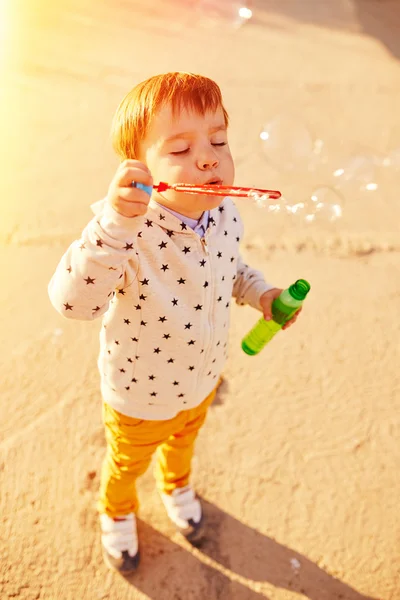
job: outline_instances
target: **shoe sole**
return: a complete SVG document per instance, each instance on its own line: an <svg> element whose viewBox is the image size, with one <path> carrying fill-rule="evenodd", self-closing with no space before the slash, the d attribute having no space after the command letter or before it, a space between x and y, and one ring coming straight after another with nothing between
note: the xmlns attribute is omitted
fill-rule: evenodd
<svg viewBox="0 0 400 600"><path fill-rule="evenodd" d="M203 515L200 521L198 524L191 522L192 530L186 533L184 530L178 528L179 533L190 543L195 546L201 543L205 536L205 531Z"/></svg>
<svg viewBox="0 0 400 600"><path fill-rule="evenodd" d="M135 563L131 569L120 569L111 561L109 556L107 552L103 549L102 553L103 559L107 567L112 570L115 571L124 576L126 575L130 575L136 572L138 568L140 561L140 552L138 552L136 556L132 559Z"/></svg>

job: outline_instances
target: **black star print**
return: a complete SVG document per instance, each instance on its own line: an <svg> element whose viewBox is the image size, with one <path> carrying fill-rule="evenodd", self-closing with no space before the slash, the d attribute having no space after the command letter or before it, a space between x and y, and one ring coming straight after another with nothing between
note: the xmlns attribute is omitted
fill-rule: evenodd
<svg viewBox="0 0 400 600"><path fill-rule="evenodd" d="M68 304L69 303L64 303L65 310L71 310L72 312L73 306Z"/></svg>
<svg viewBox="0 0 400 600"><path fill-rule="evenodd" d="M180 225L181 227L182 232L183 230L187 230L187 226L186 223L182 222Z"/></svg>
<svg viewBox="0 0 400 600"><path fill-rule="evenodd" d="M195 340L190 340L188 343L188 345L194 345L195 344Z"/></svg>
<svg viewBox="0 0 400 600"><path fill-rule="evenodd" d="M164 316L163 317L159 317L159 321L163 323L168 319Z"/></svg>
<svg viewBox="0 0 400 600"><path fill-rule="evenodd" d="M153 392L149 395L154 397L157 396L157 393L153 391Z"/></svg>
<svg viewBox="0 0 400 600"><path fill-rule="evenodd" d="M201 310L202 310L202 305L199 304L194 307L196 311Z"/></svg>
<svg viewBox="0 0 400 600"><path fill-rule="evenodd" d="M166 232L169 237L171 238L174 234L174 232L170 230L167 230Z"/></svg>
<svg viewBox="0 0 400 600"><path fill-rule="evenodd" d="M85 249L85 243L83 242L79 247L80 251L81 250Z"/></svg>
<svg viewBox="0 0 400 600"><path fill-rule="evenodd" d="M92 308L92 312L97 312L97 311L101 309L99 308L101 307L97 306L93 309Z"/></svg>
<svg viewBox="0 0 400 600"><path fill-rule="evenodd" d="M124 319L124 323L128 325L131 323L129 319Z"/></svg>
<svg viewBox="0 0 400 600"><path fill-rule="evenodd" d="M185 329L190 329L192 326L192 324L190 323L186 324L185 325Z"/></svg>
<svg viewBox="0 0 400 600"><path fill-rule="evenodd" d="M199 262L200 266L204 267L206 263L206 261L207 260L203 259Z"/></svg>
<svg viewBox="0 0 400 600"><path fill-rule="evenodd" d="M111 351L109 350L107 350L108 354L111 354Z"/></svg>
<svg viewBox="0 0 400 600"><path fill-rule="evenodd" d="M160 213L159 216L160 221L165 220L165 216Z"/></svg>
<svg viewBox="0 0 400 600"><path fill-rule="evenodd" d="M136 383L139 381L135 378L133 378L132 377L131 382Z"/></svg>
<svg viewBox="0 0 400 600"><path fill-rule="evenodd" d="M171 359L168 359L167 363L173 364L174 363L174 359L170 358Z"/></svg>
<svg viewBox="0 0 400 600"><path fill-rule="evenodd" d="M102 247L103 245L103 241L101 239L97 239L96 241L96 245L99 247Z"/></svg>
<svg viewBox="0 0 400 600"><path fill-rule="evenodd" d="M224 231L224 236L227 236L228 234L228 233L225 229Z"/></svg>
<svg viewBox="0 0 400 600"><path fill-rule="evenodd" d="M121 368L118 370L122 373L125 373L126 372L125 369Z"/></svg>
<svg viewBox="0 0 400 600"><path fill-rule="evenodd" d="M183 397L186 395L182 393L181 393L177 396L179 397Z"/></svg>
<svg viewBox="0 0 400 600"><path fill-rule="evenodd" d="M213 223L211 224L215 225L215 221L213 217L211 216L209 219L209 223Z"/></svg>
<svg viewBox="0 0 400 600"><path fill-rule="evenodd" d="M220 214L221 213L224 211L224 207L223 206L219 206L218 211L219 209Z"/></svg>
<svg viewBox="0 0 400 600"><path fill-rule="evenodd" d="M217 302L221 302L222 300L222 296L219 296L217 300Z"/></svg>
<svg viewBox="0 0 400 600"><path fill-rule="evenodd" d="M154 380L155 378L155 376L154 375L150 375L148 378L150 379L148 380Z"/></svg>
<svg viewBox="0 0 400 600"><path fill-rule="evenodd" d="M149 283L149 279L142 279L144 280L140 280L140 284L144 286L144 285L148 285Z"/></svg>
<svg viewBox="0 0 400 600"><path fill-rule="evenodd" d="M190 250L191 252L190 247L185 246L183 250L184 253L186 254L190 252Z"/></svg>
<svg viewBox="0 0 400 600"><path fill-rule="evenodd" d="M236 241L239 242L240 240L240 238L238 237L236 237Z"/></svg>
<svg viewBox="0 0 400 600"><path fill-rule="evenodd" d="M130 386L126 386L125 388L128 392L130 390Z"/></svg>
<svg viewBox="0 0 400 600"><path fill-rule="evenodd" d="M205 281L204 285L203 286L204 288L208 287L209 284L208 281Z"/></svg>
<svg viewBox="0 0 400 600"><path fill-rule="evenodd" d="M145 299L146 301L147 296L146 296L142 294L140 294L139 299L144 301Z"/></svg>
<svg viewBox="0 0 400 600"><path fill-rule="evenodd" d="M222 253L220 251L217 253L217 257L220 258L222 257Z"/></svg>
<svg viewBox="0 0 400 600"><path fill-rule="evenodd" d="M139 233L138 231L138 236L136 237L141 238L142 238L142 231L140 231Z"/></svg>
<svg viewBox="0 0 400 600"><path fill-rule="evenodd" d="M212 363L215 363L216 361L216 359L213 359Z"/></svg>
<svg viewBox="0 0 400 600"><path fill-rule="evenodd" d="M128 243L128 241L124 247L125 250L129 250L133 249L133 245L132 243Z"/></svg>
<svg viewBox="0 0 400 600"><path fill-rule="evenodd" d="M210 370L207 374L207 376L211 375L211 371Z"/></svg>
<svg viewBox="0 0 400 600"><path fill-rule="evenodd" d="M189 370L192 371L196 368L193 366L189 366Z"/></svg>
<svg viewBox="0 0 400 600"><path fill-rule="evenodd" d="M135 359L138 360L139 358L138 354L137 356L136 354Z"/></svg>
<svg viewBox="0 0 400 600"><path fill-rule="evenodd" d="M118 345L119 345L119 341L117 340L115 340L115 344Z"/></svg>
<svg viewBox="0 0 400 600"><path fill-rule="evenodd" d="M218 341L217 346L221 345L220 344L220 341Z"/></svg>
<svg viewBox="0 0 400 600"><path fill-rule="evenodd" d="M159 354L161 351L159 347L158 347L154 349L154 353Z"/></svg>
<svg viewBox="0 0 400 600"><path fill-rule="evenodd" d="M135 304L135 309L137 310L141 310L141 305L137 304L136 306Z"/></svg>
<svg viewBox="0 0 400 600"><path fill-rule="evenodd" d="M237 222L237 218L235 216L233 219L234 222Z"/></svg>
<svg viewBox="0 0 400 600"><path fill-rule="evenodd" d="M88 276L86 279L83 280L85 281L87 285L90 284L94 284L95 280L96 279L93 279Z"/></svg>
<svg viewBox="0 0 400 600"><path fill-rule="evenodd" d="M225 276L222 276L222 279L220 280L224 281L225 280Z"/></svg>
<svg viewBox="0 0 400 600"><path fill-rule="evenodd" d="M130 339L134 342L138 342L138 338L134 337Z"/></svg>
<svg viewBox="0 0 400 600"><path fill-rule="evenodd" d="M174 382L173 380L173 385L175 386L179 385L179 382L175 380Z"/></svg>
<svg viewBox="0 0 400 600"><path fill-rule="evenodd" d="M161 270L165 271L164 272L169 269L169 268L168 264L163 264L161 268Z"/></svg>
<svg viewBox="0 0 400 600"><path fill-rule="evenodd" d="M180 284L185 284L186 280L181 277L181 278L176 281Z"/></svg>
<svg viewBox="0 0 400 600"><path fill-rule="evenodd" d="M167 247L167 242L162 241L159 245L159 248L162 249Z"/></svg>
<svg viewBox="0 0 400 600"><path fill-rule="evenodd" d="M148 227L152 227L153 222L149 219L148 218L145 222L145 225Z"/></svg>
<svg viewBox="0 0 400 600"><path fill-rule="evenodd" d="M173 297L172 304L175 306L179 305L178 304L178 299L174 298Z"/></svg>
<svg viewBox="0 0 400 600"><path fill-rule="evenodd" d="M129 363L133 363L132 359L131 358L127 358L127 360Z"/></svg>
<svg viewBox="0 0 400 600"><path fill-rule="evenodd" d="M72 271L72 267L70 266L66 269L70 274Z"/></svg>
<svg viewBox="0 0 400 600"><path fill-rule="evenodd" d="M232 262L236 259L234 257L231 257L230 262Z"/></svg>
<svg viewBox="0 0 400 600"><path fill-rule="evenodd" d="M140 324L142 325L140 326L146 326L147 324L147 322L145 322L142 320Z"/></svg>
<svg viewBox="0 0 400 600"><path fill-rule="evenodd" d="M170 339L171 335L170 337L170 334L164 334L163 337L165 339Z"/></svg>

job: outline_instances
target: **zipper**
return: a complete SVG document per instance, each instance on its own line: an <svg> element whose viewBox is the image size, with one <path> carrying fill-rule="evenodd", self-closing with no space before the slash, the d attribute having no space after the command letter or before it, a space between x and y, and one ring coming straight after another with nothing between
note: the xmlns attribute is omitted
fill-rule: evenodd
<svg viewBox="0 0 400 600"><path fill-rule="evenodd" d="M205 237L202 237L201 239L201 243L204 251L206 255L209 255L209 250Z"/></svg>
<svg viewBox="0 0 400 600"><path fill-rule="evenodd" d="M212 294L215 294L211 284L212 278L212 270L210 260L209 258L207 262L208 270L207 268L208 274L207 278L210 282L209 294L210 294L209 308L207 317L208 321L208 329L209 335L207 338L208 346L211 347L211 343L213 340L213 334L211 318L212 310ZM204 379L205 372L205 368L208 363L208 359L210 350L204 349L203 358L203 366L202 373L204 373L201 379ZM204 253L209 257L210 257L210 253L206 238L205 236L200 238L200 240ZM200 379L200 370L198 376ZM204 302L207 302L206 298ZM207 292L205 295L208 296Z"/></svg>

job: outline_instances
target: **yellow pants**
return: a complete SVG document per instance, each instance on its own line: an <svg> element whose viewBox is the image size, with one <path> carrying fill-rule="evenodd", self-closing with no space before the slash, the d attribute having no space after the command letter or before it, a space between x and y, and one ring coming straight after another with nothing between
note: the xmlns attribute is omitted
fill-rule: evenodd
<svg viewBox="0 0 400 600"><path fill-rule="evenodd" d="M103 416L107 445L107 452L102 466L100 492L98 507L99 512L106 513L111 517L122 516L132 512L137 513L139 505L136 489L136 479L145 473L151 461L153 453L157 450L157 459L155 473L157 488L162 492L170 494L176 488L187 486L189 482L195 440L207 414L207 410L214 400L216 389L196 408L182 411L173 419L161 421L136 419L121 414L105 403L103 405Z"/></svg>

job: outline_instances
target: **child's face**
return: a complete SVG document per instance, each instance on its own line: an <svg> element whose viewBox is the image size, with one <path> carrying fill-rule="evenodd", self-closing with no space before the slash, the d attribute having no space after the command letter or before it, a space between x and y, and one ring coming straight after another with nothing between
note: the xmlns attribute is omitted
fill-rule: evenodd
<svg viewBox="0 0 400 600"><path fill-rule="evenodd" d="M234 180L234 165L228 143L223 113L221 108L215 112L207 112L204 117L196 112L184 110L173 118L170 104L166 105L155 116L147 136L141 143L139 160L143 161L151 171L155 185L160 182L173 183L205 184L213 180L219 180L220 185L232 185ZM160 194L153 191L153 199L171 209L192 218L199 218L204 211L217 207L223 200L223 196L214 196L187 194L170 190Z"/></svg>

